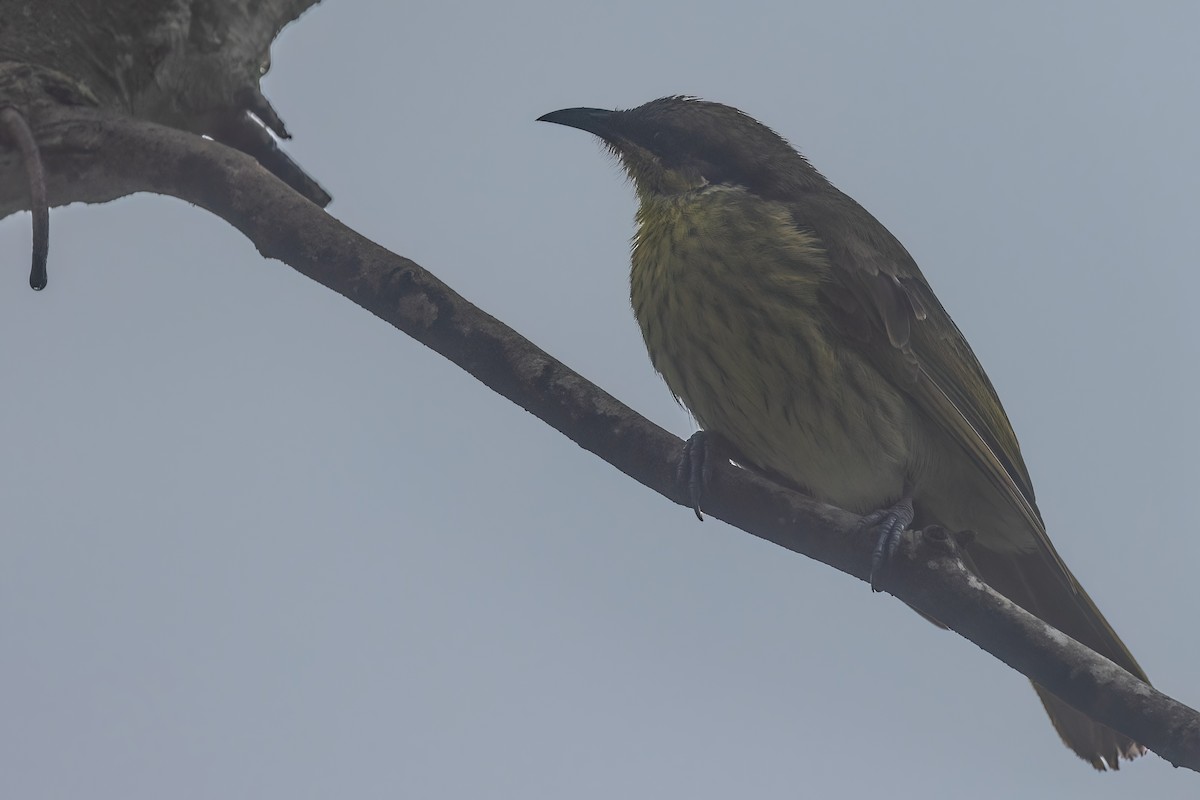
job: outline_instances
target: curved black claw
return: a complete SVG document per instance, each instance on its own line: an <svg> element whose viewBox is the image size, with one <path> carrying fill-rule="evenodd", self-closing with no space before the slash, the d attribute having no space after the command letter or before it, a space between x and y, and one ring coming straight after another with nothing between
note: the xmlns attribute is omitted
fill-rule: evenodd
<svg viewBox="0 0 1200 800"><path fill-rule="evenodd" d="M712 435L704 431L695 431L685 443L676 466L676 479L679 484L686 485L692 508L698 520L704 520L701 508L701 502L711 476L711 466L715 442Z"/></svg>
<svg viewBox="0 0 1200 800"><path fill-rule="evenodd" d="M873 592L881 591L880 581L901 540L903 533L913 521L914 513L912 497L907 494L892 506L878 510L864 517L861 524L861 529L878 528L879 536L872 553L870 571L870 584Z"/></svg>

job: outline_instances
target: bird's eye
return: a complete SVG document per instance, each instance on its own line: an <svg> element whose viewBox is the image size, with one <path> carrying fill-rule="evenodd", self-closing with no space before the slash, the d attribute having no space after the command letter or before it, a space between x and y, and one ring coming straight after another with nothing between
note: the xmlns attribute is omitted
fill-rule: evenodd
<svg viewBox="0 0 1200 800"><path fill-rule="evenodd" d="M678 141L676 136L670 131L663 129L659 129L652 134L650 148L661 155L671 153L678 149Z"/></svg>
<svg viewBox="0 0 1200 800"><path fill-rule="evenodd" d="M685 161L689 156L688 140L685 133L667 127L654 129L644 141L647 147L657 158L664 167L675 167Z"/></svg>

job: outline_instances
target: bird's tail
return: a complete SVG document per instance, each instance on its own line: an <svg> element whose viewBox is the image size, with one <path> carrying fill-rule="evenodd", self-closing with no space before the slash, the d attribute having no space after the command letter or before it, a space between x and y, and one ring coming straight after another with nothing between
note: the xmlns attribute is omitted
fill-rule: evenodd
<svg viewBox="0 0 1200 800"><path fill-rule="evenodd" d="M1002 553L972 547L968 561L989 585L1025 609L1148 683L1148 677L1075 578L1041 553ZM1118 769L1121 758L1132 759L1144 753L1146 748L1128 737L1088 717L1034 682L1034 687L1059 735L1068 747L1099 770Z"/></svg>

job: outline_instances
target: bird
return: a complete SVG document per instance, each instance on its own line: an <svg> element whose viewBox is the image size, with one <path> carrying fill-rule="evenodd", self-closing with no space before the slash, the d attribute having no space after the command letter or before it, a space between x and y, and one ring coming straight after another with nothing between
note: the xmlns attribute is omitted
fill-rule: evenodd
<svg viewBox="0 0 1200 800"><path fill-rule="evenodd" d="M935 526L973 533L963 555L967 567L1011 601L1147 682L1146 674L1062 560L1048 537L1014 430L989 378L906 248L874 216L832 184L781 136L734 107L679 94L623 110L577 107L547 113L538 120L591 132L616 158L632 182L639 203L631 255L630 298L652 364L702 429L689 443L693 456L718 443L741 464L776 478L820 500L860 514L881 532L876 554L887 557L906 528ZM1144 745L1092 719L1033 683L1056 731L1068 748L1100 771L1145 753Z"/></svg>

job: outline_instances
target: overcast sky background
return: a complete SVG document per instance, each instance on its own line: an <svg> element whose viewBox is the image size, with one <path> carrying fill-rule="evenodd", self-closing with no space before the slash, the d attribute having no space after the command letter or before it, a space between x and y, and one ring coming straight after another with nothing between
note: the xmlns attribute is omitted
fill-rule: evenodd
<svg viewBox="0 0 1200 800"><path fill-rule="evenodd" d="M1061 746L1025 680L983 652L846 576L664 501L367 313L257 251L226 223L172 198L141 196L53 212L48 290L27 290L28 214L0 222L0 371L6 383L0 413L0 796L7 798L429 798L1196 797L1200 778L1152 756L1099 776ZM564 106L628 107L665 94L690 93L738 106L778 130L906 243L988 370L1015 425L1055 545L1161 689L1196 706L1200 386L1196 228L1200 207L1198 4L753 3L452 3L327 0L281 35L264 88L296 137L286 149L335 196L329 212L365 235L409 257L645 415L684 436L692 426L649 365L626 298L633 193L590 136L533 120Z"/></svg>

